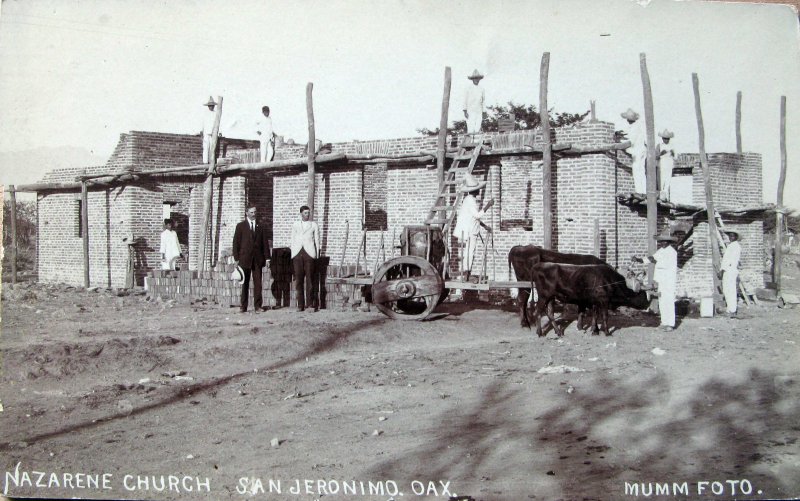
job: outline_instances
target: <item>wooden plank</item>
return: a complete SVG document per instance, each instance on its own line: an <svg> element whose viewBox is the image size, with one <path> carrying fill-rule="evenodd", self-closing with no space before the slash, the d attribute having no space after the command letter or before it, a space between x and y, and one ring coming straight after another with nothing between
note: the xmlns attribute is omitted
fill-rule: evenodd
<svg viewBox="0 0 800 501"><path fill-rule="evenodd" d="M16 218L16 194L14 185L9 185L10 203L10 229L12 237L11 254L12 286L16 284L17 280L17 255L18 251Z"/></svg>
<svg viewBox="0 0 800 501"><path fill-rule="evenodd" d="M447 288L452 289L471 290L486 291L490 289L490 284L488 283L474 284L476 283L457 281L446 281L444 286Z"/></svg>
<svg viewBox="0 0 800 501"><path fill-rule="evenodd" d="M88 193L87 184L85 181L81 183L81 220L82 232L84 276L84 287L89 288L90 286L89 237L88 214Z"/></svg>
<svg viewBox="0 0 800 501"><path fill-rule="evenodd" d="M540 68L539 107L539 113L542 130L543 140L542 151L543 157L542 161L543 221L544 228L543 239L543 247L546 249L552 249L552 236L553 231L552 220L552 189L551 146L549 116L547 100L549 64L550 52L545 52L542 56Z"/></svg>
<svg viewBox="0 0 800 501"><path fill-rule="evenodd" d="M440 191L444 180L444 172L446 153L446 143L449 105L450 101L451 81L451 69L448 65L445 69L443 96L440 117L440 124L437 142L437 153L436 157L437 173L437 179Z"/></svg>
<svg viewBox="0 0 800 501"><path fill-rule="evenodd" d="M657 183L655 147L655 131L653 112L653 104L650 80L646 62L646 57L645 53L640 53L640 66L643 89L644 105L644 112L646 128L647 153L646 162L646 177L647 229L647 238L648 254L653 255L656 251L657 246L655 240L657 229L658 208L657 203L658 188ZM648 263L648 286L653 286L654 263Z"/></svg>
<svg viewBox="0 0 800 501"><path fill-rule="evenodd" d="M705 149L705 140L703 120L700 99L699 82L697 74L693 72L692 77L699 138L699 154L701 166L703 173L704 184L706 203L706 212L709 229L709 237L712 254L714 293L718 297L718 292L721 288L721 284L719 275L721 258L719 245L717 235L715 219L715 214L708 162Z"/></svg>
<svg viewBox="0 0 800 501"><path fill-rule="evenodd" d="M307 205L311 210L312 218L314 213L315 183L315 167L316 149L315 126L313 108L313 82L308 82L306 89L306 102L308 125L308 132L309 136L307 148L308 182L308 190Z"/></svg>
<svg viewBox="0 0 800 501"><path fill-rule="evenodd" d="M786 179L787 159L786 136L786 96L781 96L780 113L780 143L781 165L776 201L777 207L776 213L775 250L773 264L773 281L776 285L778 296L781 291L782 257L782 237L784 220L783 207L784 188Z"/></svg>
<svg viewBox="0 0 800 501"><path fill-rule="evenodd" d="M736 135L737 153L741 154L743 150L742 149L741 123L741 114L742 96L742 92L738 90L737 94L736 111L735 115L736 125Z"/></svg>

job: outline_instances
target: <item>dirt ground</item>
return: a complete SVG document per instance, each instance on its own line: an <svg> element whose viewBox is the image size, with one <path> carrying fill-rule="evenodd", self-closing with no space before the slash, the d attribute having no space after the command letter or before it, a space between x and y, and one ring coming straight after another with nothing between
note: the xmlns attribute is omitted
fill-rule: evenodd
<svg viewBox="0 0 800 501"><path fill-rule="evenodd" d="M800 307L779 309L774 302L741 307L741 319L683 317L674 333L658 330L655 315L622 311L612 314L613 336L591 336L570 324L561 340L551 330L545 339L519 327L518 315L507 306L443 304L429 320L418 322L391 321L379 313L329 310L299 313L285 309L254 315L210 304L149 301L144 296L35 284L3 287L0 464L3 493L10 497L125 499L444 499L470 496L476 500L635 499L774 499L800 496L800 377L798 328ZM784 289L800 291L800 269L791 259L785 267Z"/></svg>

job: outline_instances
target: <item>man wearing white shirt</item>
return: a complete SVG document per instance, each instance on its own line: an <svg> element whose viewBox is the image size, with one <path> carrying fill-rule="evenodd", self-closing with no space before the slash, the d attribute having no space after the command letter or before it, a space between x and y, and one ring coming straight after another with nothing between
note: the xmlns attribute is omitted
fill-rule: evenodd
<svg viewBox="0 0 800 501"><path fill-rule="evenodd" d="M668 331L674 330L675 324L675 305L677 274L677 252L671 244L678 240L667 232L657 237L659 249L648 259L655 264L653 279L656 283L659 296L659 309L662 329Z"/></svg>
<svg viewBox="0 0 800 501"><path fill-rule="evenodd" d="M471 174L465 174L460 190L465 193L458 212L454 232L462 249L462 276L465 281L469 280L480 233L480 227L485 225L481 220L484 216L487 209L493 204L493 200L488 202L485 208L480 210L476 196L486 183L477 181Z"/></svg>
<svg viewBox="0 0 800 501"><path fill-rule="evenodd" d="M481 131L484 107L485 95L484 89L480 84L480 80L485 77L479 73L476 68L472 75L468 76L473 85L469 86L464 96L463 112L466 119L467 129L467 134L473 134Z"/></svg>
<svg viewBox="0 0 800 501"><path fill-rule="evenodd" d="M161 270L175 270L175 260L181 256L181 250L177 234L173 229L173 221L170 219L164 219L164 229L160 236Z"/></svg>
<svg viewBox="0 0 800 501"><path fill-rule="evenodd" d="M298 311L304 311L306 306L314 306L314 312L318 311L319 306L314 285L315 260L319 257L320 243L319 229L317 223L311 220L311 212L309 207L305 205L300 208L301 219L293 223L291 237L291 252Z"/></svg>
<svg viewBox="0 0 800 501"><path fill-rule="evenodd" d="M274 154L274 133L272 121L270 114L270 108L267 106L262 106L262 112L263 116L256 124L256 131L259 137L260 145L260 163L272 161Z"/></svg>
<svg viewBox="0 0 800 501"><path fill-rule="evenodd" d="M741 254L741 245L739 242L739 234L734 231L728 231L730 242L726 249L721 262L722 283L723 293L726 304L726 309L730 317L735 318L737 314L737 303L738 299L737 288L737 281L739 273L739 265Z"/></svg>
<svg viewBox="0 0 800 501"><path fill-rule="evenodd" d="M210 150L212 142L211 140L216 116L215 108L216 104L211 96L209 96L209 101L203 105L208 107L208 111L204 112L203 117L203 127L201 132L203 143L203 163L209 163L210 155Z"/></svg>
<svg viewBox="0 0 800 501"><path fill-rule="evenodd" d="M629 152L632 158L632 172L634 184L634 192L639 193L646 194L647 190L646 175L646 160L647 154L646 137L646 133L643 122L639 120L639 114L630 108L620 115L627 120L628 124L625 129L627 139L632 143L629 148Z"/></svg>
<svg viewBox="0 0 800 501"><path fill-rule="evenodd" d="M670 188L675 159L676 155L675 150L674 143L671 144L671 140L674 136L674 133L666 129L658 134L662 139L662 143L658 145L657 152L657 158L659 163L660 173L660 197L662 201L669 201L670 197Z"/></svg>

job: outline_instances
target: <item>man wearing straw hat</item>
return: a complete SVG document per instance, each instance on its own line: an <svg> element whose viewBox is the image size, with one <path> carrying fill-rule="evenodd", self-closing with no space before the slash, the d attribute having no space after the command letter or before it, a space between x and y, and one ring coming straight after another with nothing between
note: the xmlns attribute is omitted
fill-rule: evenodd
<svg viewBox="0 0 800 501"><path fill-rule="evenodd" d="M669 234L669 229L657 236L658 250L652 255L648 257L649 261L655 264L653 279L656 284L659 295L658 303L661 321L659 326L666 331L672 331L675 326L675 304L677 273L677 252L672 245L678 240Z"/></svg>
<svg viewBox="0 0 800 501"><path fill-rule="evenodd" d="M478 240L480 236L480 227L484 226L488 231L492 231L481 220L489 208L493 205L494 201L490 200L483 209L480 210L476 197L486 183L477 181L471 174L466 174L459 189L465 193L457 215L457 221L454 231L460 246L463 250L461 267L464 281L469 280Z"/></svg>
<svg viewBox="0 0 800 501"><path fill-rule="evenodd" d="M208 111L203 114L203 127L201 133L202 137L203 157L203 163L209 163L211 143L212 143L211 138L216 116L215 110L216 104L211 96L209 96L208 102L203 105L208 107Z"/></svg>
<svg viewBox="0 0 800 501"><path fill-rule="evenodd" d="M632 143L629 149L632 159L632 171L635 193L647 193L645 164L647 155L646 134L642 121L639 120L639 114L630 108L621 114L621 117L627 120L628 124L625 129L626 137Z"/></svg>
<svg viewBox="0 0 800 501"><path fill-rule="evenodd" d="M236 264L242 268L244 275L242 283L240 310L243 313L247 312L249 299L249 285L251 273L253 278L253 306L256 313L262 311L262 269L270 255L267 237L263 227L256 222L256 208L254 204L248 204L246 211L246 218L236 225L233 241L232 252Z"/></svg>
<svg viewBox="0 0 800 501"><path fill-rule="evenodd" d="M485 77L475 69L471 75L466 77L472 81L473 85L469 86L464 96L464 100L463 109L466 120L468 134L480 133L483 116L485 96L484 88L480 84L480 80Z"/></svg>
<svg viewBox="0 0 800 501"><path fill-rule="evenodd" d="M669 201L670 197L670 188L673 168L676 155L674 145L669 143L674 136L674 133L666 129L658 134L662 139L662 143L658 145L657 152L657 158L659 163L660 175L660 197L662 201Z"/></svg>
<svg viewBox="0 0 800 501"><path fill-rule="evenodd" d="M739 265L741 254L741 245L739 242L739 234L735 231L727 231L730 241L726 249L721 262L722 284L723 293L726 304L726 308L727 312L731 318L736 318L737 314L737 281L739 273Z"/></svg>

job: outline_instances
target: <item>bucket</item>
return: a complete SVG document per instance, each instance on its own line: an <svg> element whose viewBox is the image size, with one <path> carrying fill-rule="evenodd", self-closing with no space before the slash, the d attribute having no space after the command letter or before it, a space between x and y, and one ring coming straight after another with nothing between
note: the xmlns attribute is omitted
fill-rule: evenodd
<svg viewBox="0 0 800 501"><path fill-rule="evenodd" d="M706 318L714 316L714 304L713 297L702 297L700 301L700 316Z"/></svg>

